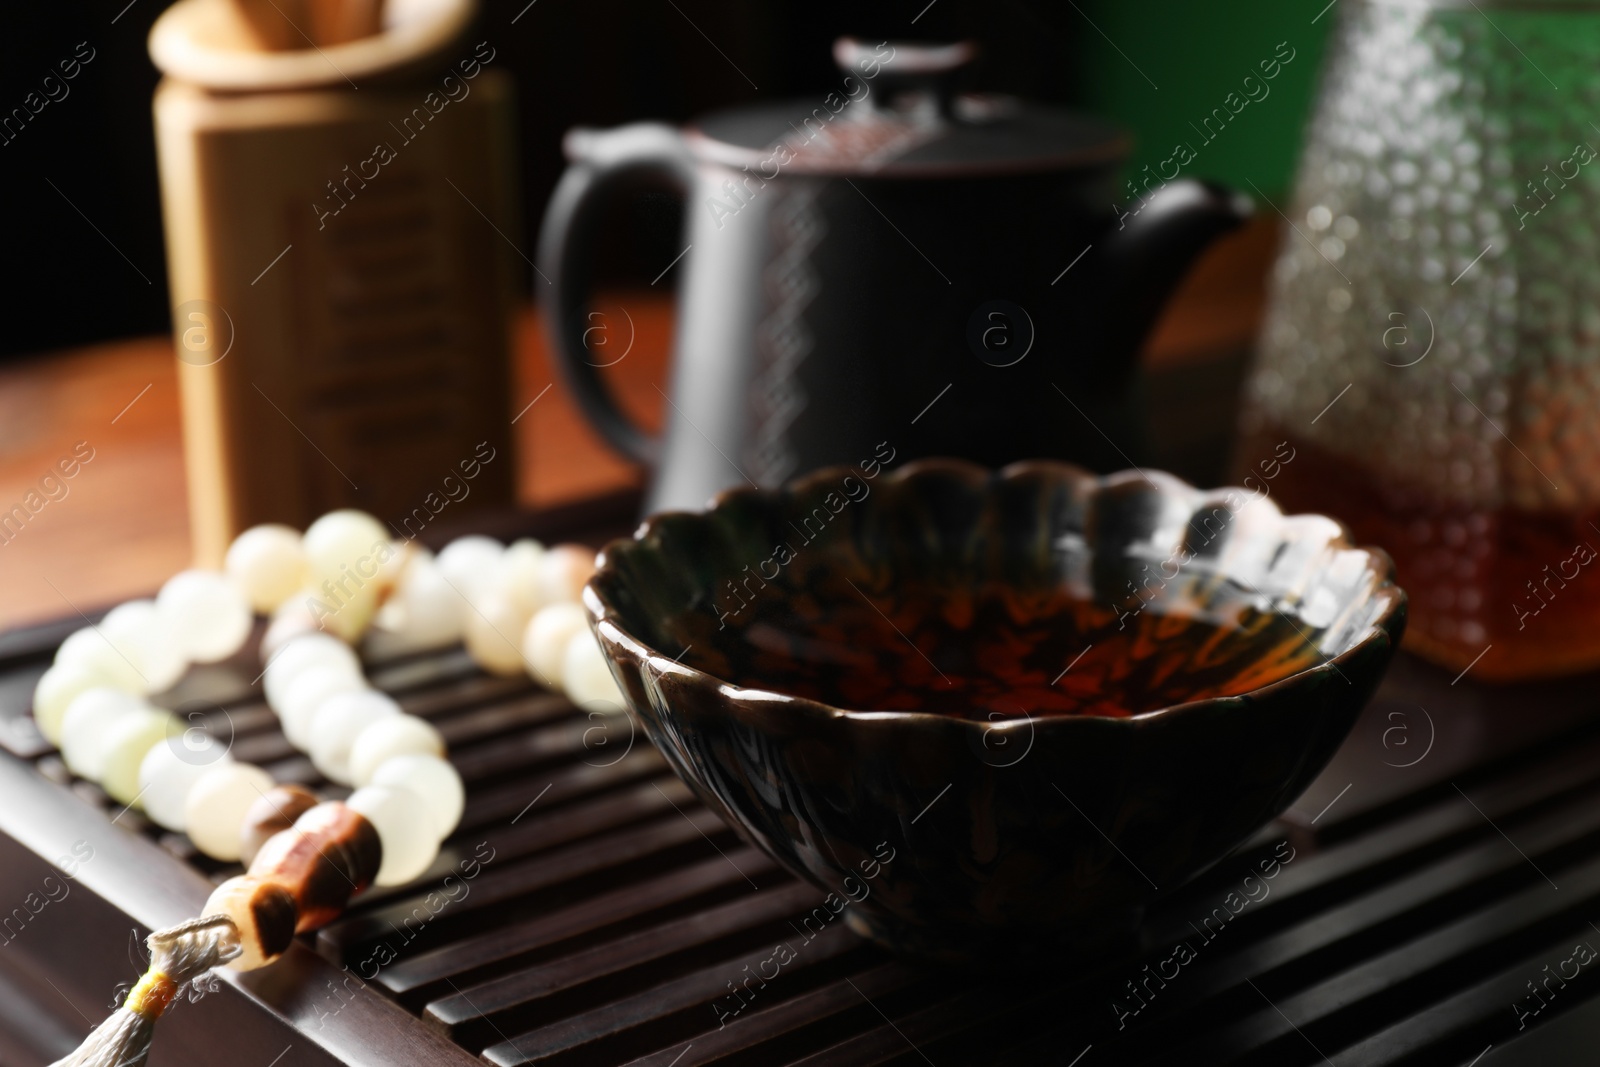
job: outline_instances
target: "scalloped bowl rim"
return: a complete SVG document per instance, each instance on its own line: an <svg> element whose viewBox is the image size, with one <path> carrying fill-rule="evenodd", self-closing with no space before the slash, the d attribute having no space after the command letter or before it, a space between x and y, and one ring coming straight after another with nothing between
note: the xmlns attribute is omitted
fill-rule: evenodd
<svg viewBox="0 0 1600 1067"><path fill-rule="evenodd" d="M606 581L622 581L612 561L615 554L644 550L641 545L659 523L686 518L702 521L734 499L756 498L770 501L804 492L814 484L837 480L855 469L845 464L817 469L770 490L736 487L718 493L700 510L673 509L656 513L643 520L631 536L614 539L601 551L596 572L583 591L583 603L604 649L608 640L624 646L660 674L683 674L691 681L714 684L720 694L733 701L781 704L809 715L857 721L901 721L910 725L930 722L957 723L983 736L1016 732L1024 728L1061 730L1073 723L1101 722L1101 728L1128 728L1158 718L1197 713L1202 708L1236 706L1257 696L1298 685L1316 674L1340 673L1338 667L1361 654L1373 641L1394 640L1392 624L1407 602L1405 592L1395 583L1392 559L1381 547L1354 544L1348 527L1336 519L1311 512L1286 516L1269 498L1258 498L1281 518L1322 518L1338 528L1329 546L1366 553L1373 561L1373 572L1380 577L1370 596L1387 599L1385 609L1373 619L1366 632L1343 651L1321 663L1241 694L1183 702L1124 716L1054 714L986 722L937 712L849 709L765 687L737 685L675 659L643 642L618 622L619 613L599 587ZM1226 486L1204 491L1169 473L1136 468L1098 475L1063 460L1024 460L996 469L960 459L933 458L914 460L883 474L896 484L937 471L998 481L1041 470L1091 479L1102 489L1129 481L1142 481L1195 502L1232 491L1251 492L1243 487Z"/></svg>

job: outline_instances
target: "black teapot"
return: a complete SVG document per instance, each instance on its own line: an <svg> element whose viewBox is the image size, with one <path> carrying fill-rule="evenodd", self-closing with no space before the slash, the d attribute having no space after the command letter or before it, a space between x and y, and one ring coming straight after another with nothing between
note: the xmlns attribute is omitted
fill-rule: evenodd
<svg viewBox="0 0 1600 1067"><path fill-rule="evenodd" d="M1026 457L1061 457L1101 471L1138 463L1144 438L1136 400L1137 353L1167 296L1203 246L1247 217L1250 202L1235 193L1187 179L1150 183L1128 207L1115 206L1115 176L1130 147L1126 135L1100 121L1004 96L956 92L956 83L977 54L975 45L868 44L845 37L833 49L843 76L836 90L808 99L710 113L685 130L646 122L601 132L575 128L564 141L570 164L547 207L539 250L553 350L587 417L619 451L656 469L646 510L700 507L718 490L734 485L774 486L805 470L833 463L889 463L932 454L966 457L993 467ZM606 198L665 179L686 197L685 251L664 436L647 435L617 408L598 371L610 361L588 345L591 250Z"/></svg>

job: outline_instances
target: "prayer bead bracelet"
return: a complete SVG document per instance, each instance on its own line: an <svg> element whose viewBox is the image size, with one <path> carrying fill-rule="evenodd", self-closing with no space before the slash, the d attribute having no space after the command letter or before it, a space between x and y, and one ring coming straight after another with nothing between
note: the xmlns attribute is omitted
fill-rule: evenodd
<svg viewBox="0 0 1600 1067"><path fill-rule="evenodd" d="M577 599L595 564L591 549L523 540L506 546L482 536L461 537L435 556L411 542L392 542L374 517L348 509L323 516L302 535L287 526L264 525L242 532L227 552L225 572L186 570L165 583L155 599L131 601L66 639L35 690L34 719L73 773L100 783L109 796L167 829L185 832L198 850L220 861L243 860L248 870L216 887L202 917L224 916L238 928L240 951L230 965L241 970L266 965L287 949L294 935L328 923L366 885L403 885L426 871L461 818L465 790L436 729L366 683L353 644L363 639L385 656L463 643L476 665L499 675L525 671L592 712L621 713L621 698ZM251 633L253 612L270 617L261 648L264 692L287 737L329 781L355 789L346 800L321 801L303 786L275 784L266 770L234 760L223 745L144 699L173 687L191 663L217 662L237 654Z"/></svg>

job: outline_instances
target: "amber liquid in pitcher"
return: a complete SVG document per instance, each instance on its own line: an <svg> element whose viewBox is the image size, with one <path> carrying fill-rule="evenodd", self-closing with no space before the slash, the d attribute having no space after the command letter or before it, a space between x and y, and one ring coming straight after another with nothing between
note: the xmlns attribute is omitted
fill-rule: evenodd
<svg viewBox="0 0 1600 1067"><path fill-rule="evenodd" d="M1304 622L1257 610L1244 589L1208 578L1203 598L1190 595L1193 585L1168 591L1174 595L1110 607L1056 590L1020 591L995 584L951 590L916 587L877 594L844 586L842 598L821 604L812 593L768 587L711 639L716 648L688 654L685 661L735 683L806 697L845 709L923 711L988 721L1028 715L1088 715L1122 717L1203 698L1242 694L1322 662Z"/></svg>
<svg viewBox="0 0 1600 1067"><path fill-rule="evenodd" d="M1381 546L1395 561L1397 581L1410 597L1405 648L1456 671L1471 667L1471 677L1491 681L1561 674L1600 666L1600 573L1600 514L1469 507L1446 499L1426 486L1400 483L1385 474L1337 456L1282 429L1270 428L1242 444L1240 456L1271 455L1275 443L1287 439L1295 456L1268 485L1270 496L1286 512L1320 512L1346 523L1358 543Z"/></svg>

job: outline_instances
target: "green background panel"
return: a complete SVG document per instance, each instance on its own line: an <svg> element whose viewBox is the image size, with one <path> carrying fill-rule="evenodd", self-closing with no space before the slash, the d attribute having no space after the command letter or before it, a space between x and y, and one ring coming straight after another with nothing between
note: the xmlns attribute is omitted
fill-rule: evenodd
<svg viewBox="0 0 1600 1067"><path fill-rule="evenodd" d="M1329 32L1339 15L1338 3L1317 18L1328 0L1213 0L1205 3L1156 0L1079 0L1081 10L1093 23L1079 39L1086 107L1117 120L1134 132L1137 142L1128 178L1172 155L1174 145L1183 140L1195 149L1194 159L1180 176L1215 179L1249 192L1251 181L1276 200L1290 184ZM1272 59L1280 41L1294 50L1294 57L1270 83L1264 100L1249 102L1209 143L1194 129L1234 91L1242 98L1244 77L1259 73L1258 61Z"/></svg>

